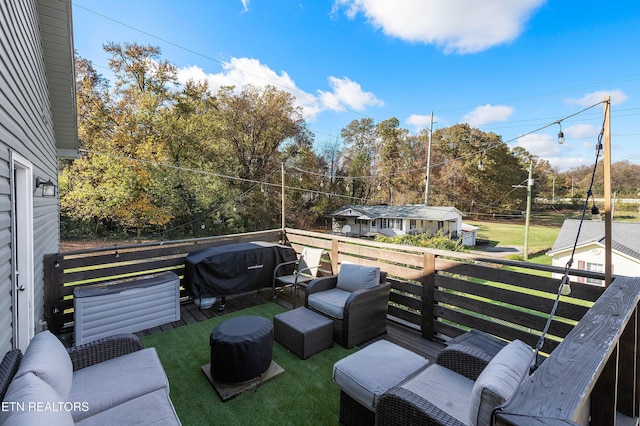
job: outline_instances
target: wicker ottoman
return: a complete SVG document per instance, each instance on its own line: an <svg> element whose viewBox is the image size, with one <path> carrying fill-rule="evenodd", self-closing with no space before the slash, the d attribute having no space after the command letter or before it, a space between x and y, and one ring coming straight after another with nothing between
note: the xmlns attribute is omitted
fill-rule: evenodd
<svg viewBox="0 0 640 426"><path fill-rule="evenodd" d="M361 425L373 425L375 421L375 412L377 401L384 392L412 377L429 365L429 361L419 355L386 340L380 340L335 363L333 369L333 380L340 388L340 423L348 426Z"/></svg>
<svg viewBox="0 0 640 426"><path fill-rule="evenodd" d="M321 315L303 307L301 307L274 316L274 339L302 359L306 359L315 354L320 352L325 349L332 347L333 343L333 321Z"/></svg>

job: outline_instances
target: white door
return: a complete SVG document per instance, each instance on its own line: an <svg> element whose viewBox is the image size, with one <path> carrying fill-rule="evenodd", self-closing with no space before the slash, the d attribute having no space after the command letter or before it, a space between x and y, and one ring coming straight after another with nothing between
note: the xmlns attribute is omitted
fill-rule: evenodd
<svg viewBox="0 0 640 426"><path fill-rule="evenodd" d="M35 332L34 285L33 218L33 176L31 163L12 151L11 156L12 184L12 274L13 288L12 292L13 302L13 330L14 346L24 351L28 345Z"/></svg>

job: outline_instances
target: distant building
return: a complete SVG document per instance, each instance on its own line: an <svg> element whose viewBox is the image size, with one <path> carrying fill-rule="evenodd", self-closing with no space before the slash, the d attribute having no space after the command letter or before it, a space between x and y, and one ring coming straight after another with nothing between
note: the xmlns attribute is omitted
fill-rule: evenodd
<svg viewBox="0 0 640 426"><path fill-rule="evenodd" d="M627 276L637 276L640 265L640 223L624 222L612 222L612 274ZM582 223L580 234L576 248L572 269L576 269L597 272L604 272L605 256L605 223L601 221L595 221L587 220ZM566 219L552 248L547 254L553 258L552 265L556 266L565 267L571 255L580 223L580 220ZM597 285L603 285L602 280L580 277L569 277L574 282L582 282ZM561 278L560 274L554 274L555 278Z"/></svg>
<svg viewBox="0 0 640 426"><path fill-rule="evenodd" d="M376 205L372 206L362 205L346 205L331 214L333 232L347 234L351 236L373 236L379 234L389 236L430 232L434 234L441 231L456 239L462 235L462 221L463 213L454 207L435 207L416 204L396 206Z"/></svg>

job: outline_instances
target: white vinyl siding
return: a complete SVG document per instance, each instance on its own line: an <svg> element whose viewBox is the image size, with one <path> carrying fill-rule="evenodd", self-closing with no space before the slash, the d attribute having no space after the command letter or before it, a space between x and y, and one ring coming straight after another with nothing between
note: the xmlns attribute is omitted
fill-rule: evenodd
<svg viewBox="0 0 640 426"><path fill-rule="evenodd" d="M34 175L57 182L57 166L56 147L42 45L39 26L38 7L35 0L0 2L0 62L0 159L0 255L5 260L0 268L0 351L5 352L12 348L12 326L11 293L13 286L11 279L11 173L9 163L9 150L15 151L34 165ZM43 317L43 255L58 251L58 207L57 198L42 198L37 191L34 195L34 245L35 317L36 322ZM50 4L69 4L58 0L50 0Z"/></svg>

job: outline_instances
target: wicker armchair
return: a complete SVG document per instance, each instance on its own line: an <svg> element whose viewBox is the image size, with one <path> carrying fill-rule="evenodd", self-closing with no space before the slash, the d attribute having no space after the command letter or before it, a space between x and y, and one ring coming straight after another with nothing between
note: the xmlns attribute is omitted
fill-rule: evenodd
<svg viewBox="0 0 640 426"><path fill-rule="evenodd" d="M388 390L380 397L376 410L375 425L437 425L460 426L471 424L483 425L491 423L494 410L509 399L528 375L533 356L532 348L517 340L502 348L494 358L477 349L460 344L454 344L442 351L436 362L408 381Z"/></svg>
<svg viewBox="0 0 640 426"><path fill-rule="evenodd" d="M386 281L386 273L376 268L371 268L349 264L343 264L338 275L319 278L310 282L305 291L305 307L321 314L333 320L334 330L334 340L348 349L387 332L387 311L391 284ZM375 276L364 288L352 288L341 286L340 274L349 275L366 282L367 278ZM327 296L323 302L323 296Z"/></svg>

